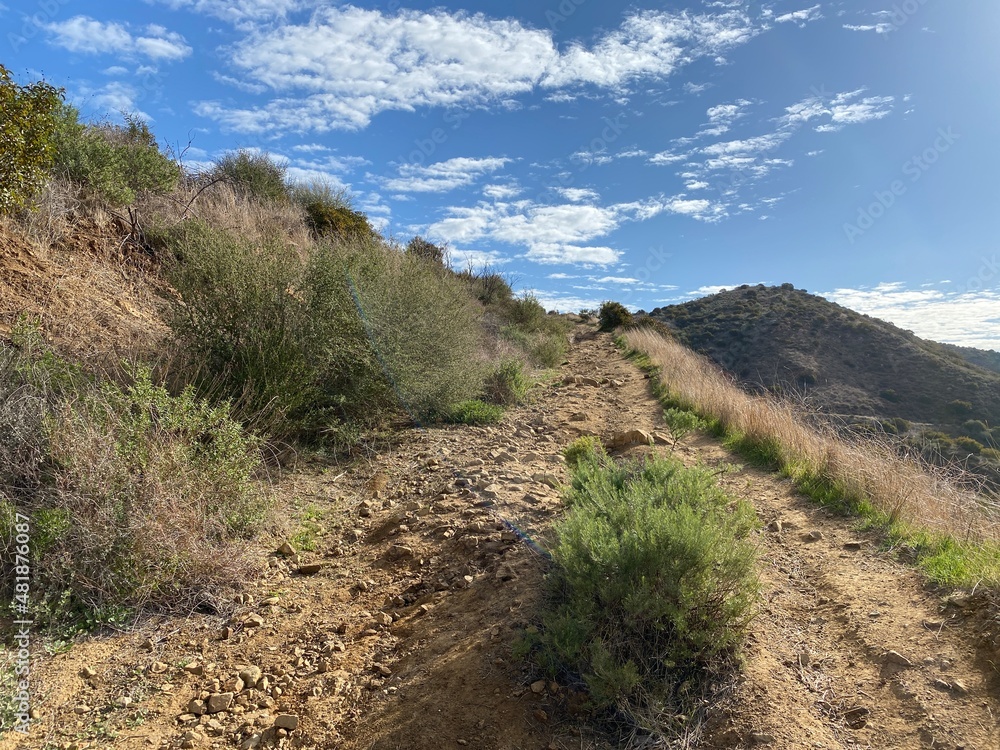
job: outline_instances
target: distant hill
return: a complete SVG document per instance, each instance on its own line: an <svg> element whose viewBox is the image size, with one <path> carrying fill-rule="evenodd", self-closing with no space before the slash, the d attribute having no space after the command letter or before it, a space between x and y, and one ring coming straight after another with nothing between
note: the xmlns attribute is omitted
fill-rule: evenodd
<svg viewBox="0 0 1000 750"><path fill-rule="evenodd" d="M779 287L745 286L682 304L656 309L649 314L670 326L682 342L703 353L746 384L774 391L798 392L814 407L832 414L894 418L941 425L958 425L972 419L1000 425L1000 374L972 363L956 348L924 340L889 323L863 315L786 284Z"/></svg>
<svg viewBox="0 0 1000 750"><path fill-rule="evenodd" d="M972 363L989 370L1000 373L1000 352L969 347L965 347L949 344L941 344L947 349L957 354Z"/></svg>

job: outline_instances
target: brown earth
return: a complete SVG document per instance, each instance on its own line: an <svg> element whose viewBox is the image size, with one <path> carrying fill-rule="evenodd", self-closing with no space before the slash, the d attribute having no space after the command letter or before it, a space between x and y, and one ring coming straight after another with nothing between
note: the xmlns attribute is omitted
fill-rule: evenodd
<svg viewBox="0 0 1000 750"><path fill-rule="evenodd" d="M600 385L550 383L537 386L528 405L511 410L498 427L437 427L400 434L395 444L343 466L314 460L280 481L280 495L293 527L312 518L318 546L296 558L261 550L264 575L228 613L145 619L130 632L79 639L69 650L49 657L35 644L33 702L40 715L27 740L8 732L0 748L124 748L253 746L257 734L284 747L372 750L607 748L618 746L571 711L577 697L567 686L531 684L537 676L512 657L512 644L535 615L546 567L544 548L552 522L561 512L558 490L549 485L567 478L559 450L578 434L661 428L660 411L642 374L618 354L610 337L580 327L564 373L596 378ZM764 599L750 638L744 671L707 710L701 748L936 748L989 750L1000 746L998 681L974 597L929 591L915 572L879 551L873 538L797 496L786 480L748 468L719 474L729 491L753 501L766 527L759 533ZM738 462L707 438L696 438L676 448L685 462ZM229 691L238 693L229 710L200 717L188 713L192 699ZM269 692L232 683L247 666L260 668ZM282 740L271 727L280 713L297 716L297 728ZM298 566L317 562L320 572L304 576Z"/></svg>

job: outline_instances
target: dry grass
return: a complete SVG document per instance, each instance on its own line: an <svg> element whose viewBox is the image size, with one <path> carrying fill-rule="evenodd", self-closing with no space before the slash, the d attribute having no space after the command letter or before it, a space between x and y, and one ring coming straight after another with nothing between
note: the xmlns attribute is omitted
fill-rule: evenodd
<svg viewBox="0 0 1000 750"><path fill-rule="evenodd" d="M291 202L264 202L248 199L224 182L207 183L189 180L168 195L153 195L142 197L136 208L140 222L164 231L189 218L198 219L214 229L232 233L251 243L264 244L278 236L294 248L307 248L314 242L307 224L305 210Z"/></svg>
<svg viewBox="0 0 1000 750"><path fill-rule="evenodd" d="M756 446L796 480L819 481L833 489L854 507L869 508L890 521L965 541L1000 541L1000 508L995 500L984 496L960 469L944 469L928 465L917 456L900 454L898 445L879 438L851 438L836 434L832 428L813 424L806 414L790 403L746 393L709 361L676 342L647 331L629 331L624 337L630 347L645 354L660 371L660 382L681 405L718 422L728 435L748 446Z"/></svg>

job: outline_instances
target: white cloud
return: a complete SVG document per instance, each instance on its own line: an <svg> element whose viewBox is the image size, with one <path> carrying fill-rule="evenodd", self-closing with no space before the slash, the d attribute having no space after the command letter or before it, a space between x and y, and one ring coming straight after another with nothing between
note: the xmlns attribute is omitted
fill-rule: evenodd
<svg viewBox="0 0 1000 750"><path fill-rule="evenodd" d="M87 86L80 86L80 98L75 104L85 112L95 112L99 118L109 114L127 113L134 114L147 121L153 121L150 116L138 109L137 104L140 93L135 87L125 83L115 81L95 89Z"/></svg>
<svg viewBox="0 0 1000 750"><path fill-rule="evenodd" d="M780 15L774 18L775 22L779 23L794 22L801 26L809 22L819 20L823 18L821 11L821 5L818 4L809 8Z"/></svg>
<svg viewBox="0 0 1000 750"><path fill-rule="evenodd" d="M572 275L560 272L556 273L548 274L546 278L551 279L561 280L574 279L579 278L579 276Z"/></svg>
<svg viewBox="0 0 1000 750"><path fill-rule="evenodd" d="M480 176L500 170L512 159L491 157L484 158L456 157L445 161L424 165L410 163L399 166L397 177L382 180L382 186L389 191L404 193L421 193L444 192L470 185Z"/></svg>
<svg viewBox="0 0 1000 750"><path fill-rule="evenodd" d="M840 288L821 296L856 311L891 322L920 336L931 340L967 346L1000 350L1000 290L956 291L931 288L925 286L918 290L910 290L901 282L879 284L873 288Z"/></svg>
<svg viewBox="0 0 1000 750"><path fill-rule="evenodd" d="M181 35L158 25L149 25L141 35L134 35L122 24L114 22L101 22L89 17L80 15L61 22L50 23L44 28L52 34L51 43L72 52L84 54L114 54L127 57L142 55L158 61L170 62L180 60L191 54L192 49Z"/></svg>
<svg viewBox="0 0 1000 750"><path fill-rule="evenodd" d="M483 187L482 194L486 197L495 200L508 200L517 196L522 192L522 188L516 185L496 184L491 184Z"/></svg>
<svg viewBox="0 0 1000 750"><path fill-rule="evenodd" d="M580 188L570 188L560 187L555 190L565 199L575 203L588 202L593 202L599 200L599 194L593 190Z"/></svg>
<svg viewBox="0 0 1000 750"><path fill-rule="evenodd" d="M510 262L510 259L496 252L488 251L455 249L449 248L446 253L453 268L464 270L468 269L477 270L504 265Z"/></svg>
<svg viewBox="0 0 1000 750"><path fill-rule="evenodd" d="M879 23L877 24L862 25L844 24L842 28L849 30L859 32L874 32L878 34L887 34L894 30L894 26L889 23Z"/></svg>
<svg viewBox="0 0 1000 750"><path fill-rule="evenodd" d="M679 155L668 151L664 151L654 155L649 159L649 163L656 165L668 165L684 161L689 157L686 155Z"/></svg>
<svg viewBox="0 0 1000 750"><path fill-rule="evenodd" d="M252 21L261 21L284 17L294 11L309 7L315 4L315 0L144 0L148 2L164 4L174 10L185 9L219 18L238 25L244 25Z"/></svg>
<svg viewBox="0 0 1000 750"><path fill-rule="evenodd" d="M840 93L829 99L818 94L807 98L786 108L786 113L779 121L785 126L797 126L809 123L817 118L829 120L816 126L817 132L836 132L848 125L859 124L881 119L891 114L895 98L891 96L861 97L867 90L863 88L854 91Z"/></svg>
<svg viewBox="0 0 1000 750"><path fill-rule="evenodd" d="M550 31L528 28L518 21L459 12L401 10L393 15L347 6L318 8L309 22L256 29L234 47L232 61L240 80L279 92L281 96L258 108L238 109L216 102L200 102L195 111L233 129L246 132L296 131L364 128L377 113L389 110L410 110L425 106L460 106L502 101L539 89L561 90L590 86L615 92L636 79L665 79L693 60L714 57L746 42L762 31L745 13L732 9L712 15L645 11L628 16L621 25L588 47L578 43L560 51ZM175 0L174 6L196 4Z"/></svg>

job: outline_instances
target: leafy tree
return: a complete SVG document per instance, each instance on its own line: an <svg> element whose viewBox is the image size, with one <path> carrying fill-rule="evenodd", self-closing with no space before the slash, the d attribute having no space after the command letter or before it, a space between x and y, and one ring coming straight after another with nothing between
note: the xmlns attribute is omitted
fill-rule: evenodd
<svg viewBox="0 0 1000 750"><path fill-rule="evenodd" d="M0 64L0 169L0 213L6 213L29 205L33 196L45 181L53 161L55 150L53 139L57 122L56 115L62 103L63 91L41 81L22 86L15 83L8 69Z"/></svg>

